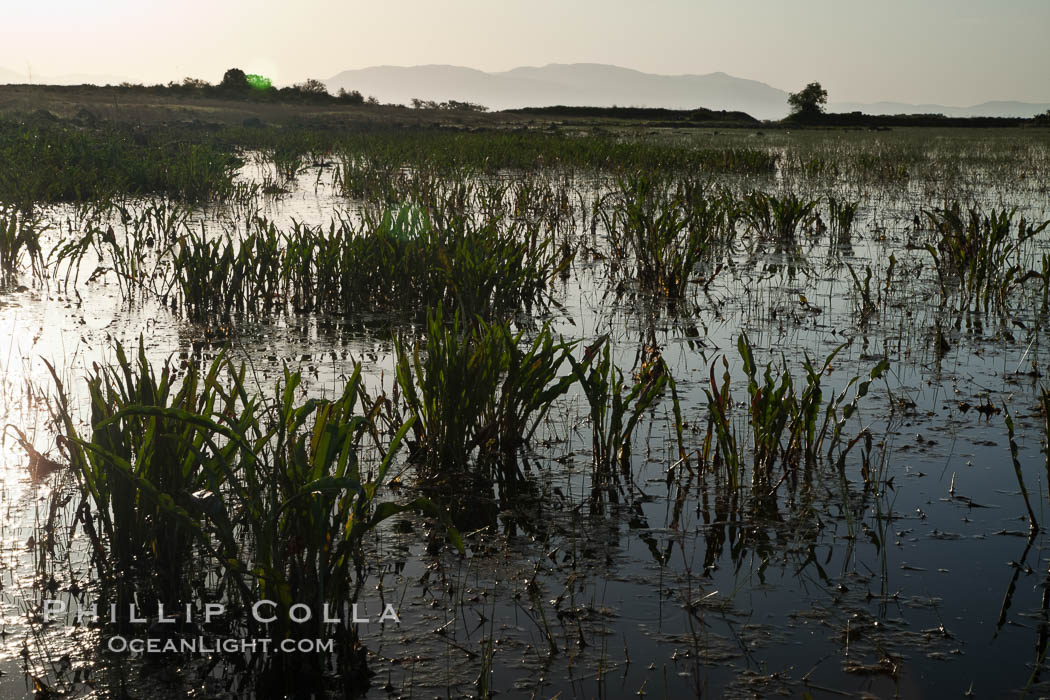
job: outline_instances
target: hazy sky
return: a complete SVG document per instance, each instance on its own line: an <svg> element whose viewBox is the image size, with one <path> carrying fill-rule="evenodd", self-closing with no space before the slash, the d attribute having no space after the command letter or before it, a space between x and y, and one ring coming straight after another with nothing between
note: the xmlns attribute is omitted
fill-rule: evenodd
<svg viewBox="0 0 1050 700"><path fill-rule="evenodd" d="M0 28L0 68L40 76L74 73L104 74L153 83L193 76L217 82L229 66L266 74L282 85L312 77L327 79L342 70L376 65L455 64L493 71L545 63L598 62L666 74L724 72L793 91L814 80L822 82L832 102L889 100L966 105L1000 98L1050 103L1050 0L631 0L298 0L187 0L158 4L143 0L10 0L4 3Z"/></svg>

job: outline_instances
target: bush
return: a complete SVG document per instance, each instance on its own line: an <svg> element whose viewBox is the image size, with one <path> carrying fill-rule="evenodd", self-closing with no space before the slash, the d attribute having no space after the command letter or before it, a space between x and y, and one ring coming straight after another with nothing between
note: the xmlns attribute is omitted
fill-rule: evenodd
<svg viewBox="0 0 1050 700"><path fill-rule="evenodd" d="M298 91L306 94L315 95L328 95L328 90L326 85L322 82L316 79L311 78L302 83L296 84L293 87Z"/></svg>
<svg viewBox="0 0 1050 700"><path fill-rule="evenodd" d="M354 90L347 92L344 88L340 88L337 94L338 99L344 103L357 105L364 104L365 100L362 94L358 91Z"/></svg>

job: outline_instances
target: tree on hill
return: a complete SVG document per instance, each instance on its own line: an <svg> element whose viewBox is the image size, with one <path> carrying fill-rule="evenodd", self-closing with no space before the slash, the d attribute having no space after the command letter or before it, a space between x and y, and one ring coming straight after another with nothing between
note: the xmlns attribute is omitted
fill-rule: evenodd
<svg viewBox="0 0 1050 700"><path fill-rule="evenodd" d="M229 90L244 91L249 89L250 85L244 71L237 68L232 68L226 71L219 86L222 89Z"/></svg>
<svg viewBox="0 0 1050 700"><path fill-rule="evenodd" d="M792 114L802 114L809 115L823 113L827 100L827 92L818 81L809 84L802 90L796 93L791 93L788 98L788 102L792 110Z"/></svg>

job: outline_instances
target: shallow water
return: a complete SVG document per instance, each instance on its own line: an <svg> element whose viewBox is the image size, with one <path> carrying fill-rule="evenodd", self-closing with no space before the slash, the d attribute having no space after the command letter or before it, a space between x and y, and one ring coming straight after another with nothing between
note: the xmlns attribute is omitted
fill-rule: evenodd
<svg viewBox="0 0 1050 700"><path fill-rule="evenodd" d="M1030 221L1050 218L1045 191L1028 180L1003 181L1001 163L982 161L960 167L961 177L931 172L891 186L784 174L751 183L761 187L793 186L805 192L852 192L863 201L849 249L834 250L825 236L802 234L801 255L766 249L744 236L730 264L677 315L632 296L611 294L604 264L579 258L555 296L563 307L548 317L557 333L586 341L608 332L626 374L647 338L655 338L677 382L689 451L698 449L706 427L706 388L712 364L728 359L736 402L747 397L736 340L746 330L761 364L782 358L797 376L806 355L818 362L843 343L824 386L838 389L888 356L892 368L884 381L876 381L846 433L872 432L870 459L879 476L866 485L860 475L861 445L854 450L842 475L826 465L785 480L771 495L726 493L716 478L679 463L669 400L659 403L635 435L631 480L614 503L593 490L587 404L578 391L559 402L531 445L530 472L541 498L500 512L501 530L464 533L468 555L429 551L427 525L411 517L385 528L369 544L370 577L361 601L371 610L396 600L401 625L362 625L361 638L372 654L373 697L455 697L480 693L479 678L506 696L584 697L896 694L912 697L1046 688L1042 676L1050 579L1050 542L1043 533L1030 538L1001 413L984 416L975 407L1008 405L1016 422L1019 457L1039 522L1050 525L1038 392L1047 370L1047 327L1030 294L1018 296L1005 317L967 318L941 326L950 347L940 357L934 347L941 295L926 251L912 245L927 234L911 226L914 212L939 205L938 194L953 187L986 206L1016 206ZM230 332L193 326L148 298L128 307L112 280L78 284L75 292L53 280L0 294L4 420L24 430L43 453L53 449L43 406L26 387L52 392L48 358L69 390L81 391L86 368L112 357L110 340L134 344L141 333L151 361L215 354L227 338L262 386L273 386L285 364L304 368L304 387L312 396L333 396L359 359L372 389L392 386L393 346L389 319L354 320L313 314L237 322ZM73 673L94 666L93 634L31 624L25 612L53 576L60 591L91 576L82 536L42 574L29 541L47 520L51 491L70 488L62 473L34 482L26 473L26 455L8 435L2 452L3 568L0 696L21 697L29 673L80 696L95 692ZM265 204L261 211L278 224L327 224L335 208L352 215L362 204L337 197L327 173L309 168L287 195ZM131 687L177 687L188 695L215 696L225 681L221 670L199 679L200 664L188 660L184 669L130 663ZM897 262L885 303L868 324L860 323L847 262L859 273L869 264L881 287L891 253ZM211 230L234 226L243 213L216 209L199 216ZM738 440L746 443L745 407L737 407ZM769 148L793 149L789 136L775 135ZM1050 144L1030 146L1045 164ZM261 179L262 166L250 165L243 177ZM51 213L56 225L71 213L58 207ZM1033 247L1045 251L1050 235L1044 231Z"/></svg>

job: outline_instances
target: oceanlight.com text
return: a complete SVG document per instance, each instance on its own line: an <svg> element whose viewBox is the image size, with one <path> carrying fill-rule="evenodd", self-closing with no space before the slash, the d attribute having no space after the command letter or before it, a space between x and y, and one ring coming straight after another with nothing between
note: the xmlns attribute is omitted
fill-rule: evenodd
<svg viewBox="0 0 1050 700"><path fill-rule="evenodd" d="M138 656L146 654L175 653L246 653L250 652L273 653L330 653L334 651L334 639L290 639L274 640L269 638L249 639L209 639L201 637L174 639L148 638L129 638L118 635L108 639L106 644L109 651L117 654L126 653Z"/></svg>

